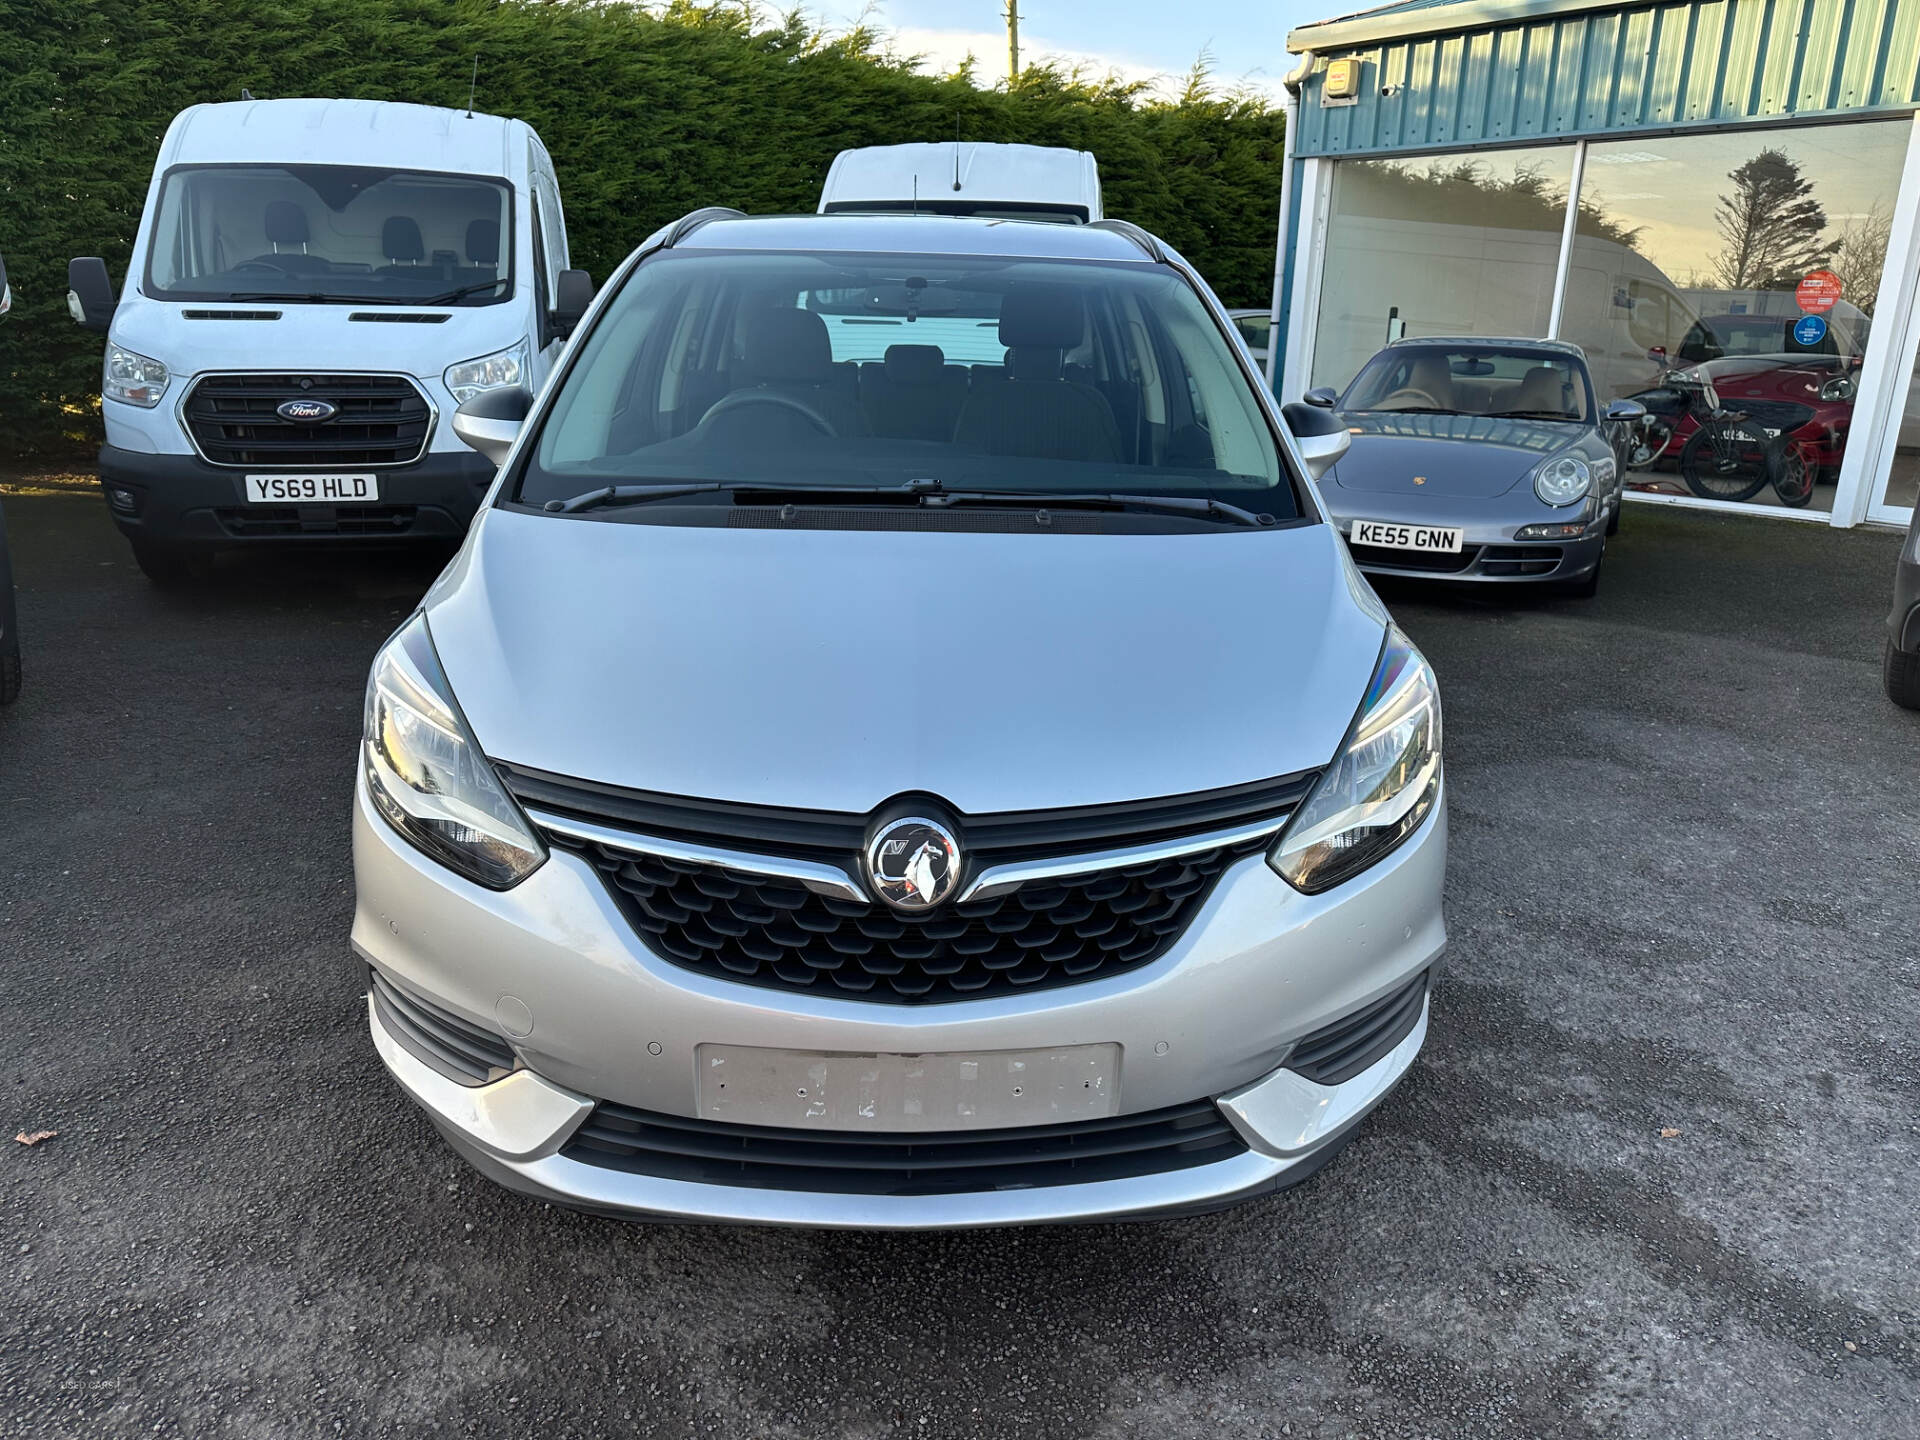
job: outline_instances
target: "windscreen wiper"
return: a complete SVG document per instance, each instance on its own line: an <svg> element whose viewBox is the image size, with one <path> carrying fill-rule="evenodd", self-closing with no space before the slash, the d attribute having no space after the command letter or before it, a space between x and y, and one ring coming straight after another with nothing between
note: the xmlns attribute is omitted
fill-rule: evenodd
<svg viewBox="0 0 1920 1440"><path fill-rule="evenodd" d="M227 298L229 302L268 302L272 301L335 304L377 304L389 302L362 296L344 295L325 292L278 292L248 292L231 294Z"/></svg>
<svg viewBox="0 0 1920 1440"><path fill-rule="evenodd" d="M727 482L688 482L648 485L610 485L576 495L567 499L546 501L542 508L548 513L576 513L602 507L633 505L695 494L735 489L734 485Z"/></svg>
<svg viewBox="0 0 1920 1440"><path fill-rule="evenodd" d="M468 296L497 288L509 282L502 276L493 280L463 286L441 295L421 300L395 299L388 303L404 305L431 306L451 305Z"/></svg>
<svg viewBox="0 0 1920 1440"><path fill-rule="evenodd" d="M1255 513L1233 504L1206 497L1158 496L1110 492L1063 493L1039 491L992 490L956 491L936 490L923 493L919 502L925 506L940 506L952 503L1010 503L1041 508L1112 509L1143 509L1204 516L1244 526L1263 527L1277 523L1272 514Z"/></svg>
<svg viewBox="0 0 1920 1440"><path fill-rule="evenodd" d="M1563 411L1535 410L1514 410L1495 412L1484 412L1484 418L1523 418L1564 421L1578 424L1577 417L1569 415Z"/></svg>

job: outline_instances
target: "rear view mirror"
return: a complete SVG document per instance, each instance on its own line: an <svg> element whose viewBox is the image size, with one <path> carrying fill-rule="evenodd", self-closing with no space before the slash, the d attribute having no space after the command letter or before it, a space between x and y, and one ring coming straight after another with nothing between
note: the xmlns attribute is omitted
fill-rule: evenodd
<svg viewBox="0 0 1920 1440"><path fill-rule="evenodd" d="M1317 484L1349 450L1352 439L1346 427L1326 408L1294 401L1282 407L1282 416L1293 435L1310 476Z"/></svg>
<svg viewBox="0 0 1920 1440"><path fill-rule="evenodd" d="M453 416L452 427L457 437L496 466L502 464L518 438L533 401L533 395L524 387L514 386L485 391L460 405Z"/></svg>
<svg viewBox="0 0 1920 1440"><path fill-rule="evenodd" d="M1323 386L1308 390L1302 398L1307 405L1330 410L1336 407L1338 397L1332 388Z"/></svg>
<svg viewBox="0 0 1920 1440"><path fill-rule="evenodd" d="M561 272L558 278L555 302L550 311L551 326L556 336L564 339L571 335L589 307L596 289L588 271L570 268Z"/></svg>
<svg viewBox="0 0 1920 1440"><path fill-rule="evenodd" d="M108 331L116 305L111 280L104 260L98 257L74 258L70 261L68 305L73 318L86 328L104 333Z"/></svg>

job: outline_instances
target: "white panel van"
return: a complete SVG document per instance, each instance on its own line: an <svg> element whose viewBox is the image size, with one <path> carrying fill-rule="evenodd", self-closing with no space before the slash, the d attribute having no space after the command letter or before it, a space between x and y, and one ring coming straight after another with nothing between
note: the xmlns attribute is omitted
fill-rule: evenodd
<svg viewBox="0 0 1920 1440"><path fill-rule="evenodd" d="M1032 145L939 142L841 150L830 167L818 207L819 213L913 212L1085 223L1102 219L1100 183L1095 157L1088 152Z"/></svg>
<svg viewBox="0 0 1920 1440"><path fill-rule="evenodd" d="M196 573L215 549L237 545L453 538L462 534L494 469L452 434L451 415L459 402L498 388L538 390L592 292L585 273L570 270L564 214L552 162L534 130L519 120L407 104L291 98L193 106L174 119L163 141L118 303L102 260L72 261L70 305L79 322L106 332L99 473L110 510L148 574L163 583Z"/></svg>

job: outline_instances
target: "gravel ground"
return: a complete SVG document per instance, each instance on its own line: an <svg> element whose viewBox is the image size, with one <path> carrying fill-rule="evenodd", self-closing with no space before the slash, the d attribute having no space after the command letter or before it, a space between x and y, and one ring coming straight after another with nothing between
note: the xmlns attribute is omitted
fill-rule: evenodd
<svg viewBox="0 0 1920 1440"><path fill-rule="evenodd" d="M366 663L433 574L432 557L264 559L183 600L146 585L92 492L9 498L26 648L27 693L0 721L1 1125L59 1137L0 1151L0 1433L11 1436L1225 1436L1891 1436L1920 1434L1920 1052L1914 1037L1920 989L1920 722L1878 692L1878 640L1896 542L1891 536L1633 509L1598 601L1496 602L1399 589L1386 597L1437 666L1449 701L1452 944L1423 1061L1341 1157L1309 1186L1220 1215L1174 1223L925 1237L618 1225L501 1193L460 1166L380 1071L342 977L351 906L347 802Z"/></svg>

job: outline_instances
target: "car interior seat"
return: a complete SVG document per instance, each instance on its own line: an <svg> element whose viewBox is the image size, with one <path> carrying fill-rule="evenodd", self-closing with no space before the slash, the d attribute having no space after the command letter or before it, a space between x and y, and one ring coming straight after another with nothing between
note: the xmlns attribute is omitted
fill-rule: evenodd
<svg viewBox="0 0 1920 1440"><path fill-rule="evenodd" d="M1079 291L1064 285L1027 283L1012 285L1003 299L997 334L1008 350L1006 380L972 387L956 427L955 442L995 455L1114 464L1122 458L1121 438L1110 403L1096 387L1065 378L1065 353L1081 344L1086 332L1085 306Z"/></svg>

